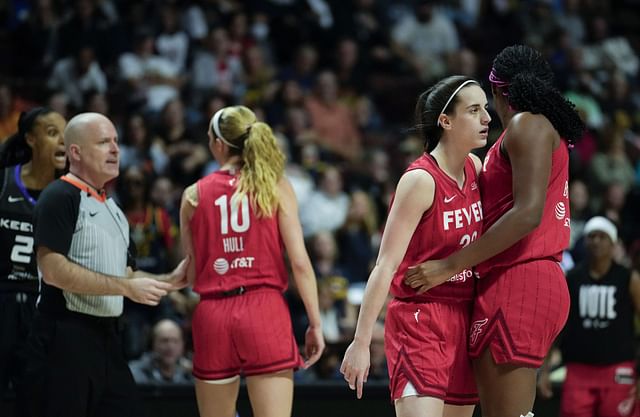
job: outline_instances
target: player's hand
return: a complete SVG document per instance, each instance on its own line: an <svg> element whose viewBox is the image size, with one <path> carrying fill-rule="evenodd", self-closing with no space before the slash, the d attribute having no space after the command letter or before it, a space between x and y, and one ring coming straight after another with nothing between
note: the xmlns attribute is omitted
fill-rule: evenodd
<svg viewBox="0 0 640 417"><path fill-rule="evenodd" d="M167 295L173 288L173 284L156 280L152 278L134 278L123 282L126 282L126 291L125 296L135 302L142 304L154 306L158 304L163 296Z"/></svg>
<svg viewBox="0 0 640 417"><path fill-rule="evenodd" d="M172 285L172 290L178 290L186 287L189 283L187 274L189 265L191 261L190 256L186 256L178 265L169 275L167 281L169 283Z"/></svg>
<svg viewBox="0 0 640 417"><path fill-rule="evenodd" d="M370 367L370 353L369 346L359 343L354 340L349 346L346 351L341 365L340 370L348 384L351 390L356 390L357 399L362 399L363 385L367 380Z"/></svg>
<svg viewBox="0 0 640 417"><path fill-rule="evenodd" d="M303 367L305 370L316 363L320 358L325 348L325 343L321 326L309 326L306 331L305 336L305 361Z"/></svg>
<svg viewBox="0 0 640 417"><path fill-rule="evenodd" d="M537 389L538 395L544 399L549 399L553 397L553 392L549 372L544 370L541 370L538 375L537 385Z"/></svg>
<svg viewBox="0 0 640 417"><path fill-rule="evenodd" d="M405 273L405 284L417 290L418 295L424 292L443 283L453 276L457 272L454 266L446 259L440 260L430 260L414 266L410 266Z"/></svg>

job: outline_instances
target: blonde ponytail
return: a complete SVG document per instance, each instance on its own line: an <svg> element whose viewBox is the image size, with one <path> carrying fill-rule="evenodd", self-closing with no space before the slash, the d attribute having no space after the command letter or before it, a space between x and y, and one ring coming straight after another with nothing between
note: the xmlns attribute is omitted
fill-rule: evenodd
<svg viewBox="0 0 640 417"><path fill-rule="evenodd" d="M232 106L224 109L220 116L219 126L220 132L230 144L232 153L241 152L243 163L236 191L232 199L232 204L237 204L243 196L248 195L254 209L259 217L269 217L275 214L278 204L278 196L277 185L284 173L285 157L277 144L276 139L270 127L266 123L256 121L255 114L245 106Z"/></svg>
<svg viewBox="0 0 640 417"><path fill-rule="evenodd" d="M244 143L244 148L242 154L244 164L242 168L235 198L239 199L246 194L250 195L253 206L259 216L269 217L273 215L278 205L277 185L284 172L285 157L278 145L271 129L266 123L256 122L251 127L247 138Z"/></svg>

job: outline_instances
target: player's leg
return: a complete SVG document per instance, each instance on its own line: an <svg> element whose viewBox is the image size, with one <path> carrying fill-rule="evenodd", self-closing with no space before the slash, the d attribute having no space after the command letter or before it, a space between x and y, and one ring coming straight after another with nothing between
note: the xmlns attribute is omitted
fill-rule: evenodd
<svg viewBox="0 0 640 417"><path fill-rule="evenodd" d="M532 411L536 392L536 369L507 364L501 365L496 364L488 347L473 363L474 370L480 396L482 413L483 417L512 417L525 416Z"/></svg>
<svg viewBox="0 0 640 417"><path fill-rule="evenodd" d="M473 414L476 405L459 405L445 404L444 409L443 417L471 417Z"/></svg>
<svg viewBox="0 0 640 417"><path fill-rule="evenodd" d="M458 303L452 306L451 325L451 330L447 337L455 347L455 358L450 368L449 384L445 398L444 417L471 417L479 400L477 387L471 361L468 352L468 343L472 304L470 303Z"/></svg>
<svg viewBox="0 0 640 417"><path fill-rule="evenodd" d="M293 371L289 369L281 371L262 375L250 376L246 378L247 388L253 412L254 417L291 417L293 398Z"/></svg>
<svg viewBox="0 0 640 417"><path fill-rule="evenodd" d="M236 417L236 405L240 383L240 377L232 377L224 380L210 381L205 381L198 379L195 380L195 387L197 401L200 417Z"/></svg>
<svg viewBox="0 0 640 417"><path fill-rule="evenodd" d="M414 395L412 396L403 397L395 401L396 417L438 417L443 416L444 405L444 401L441 399L425 396L419 397Z"/></svg>

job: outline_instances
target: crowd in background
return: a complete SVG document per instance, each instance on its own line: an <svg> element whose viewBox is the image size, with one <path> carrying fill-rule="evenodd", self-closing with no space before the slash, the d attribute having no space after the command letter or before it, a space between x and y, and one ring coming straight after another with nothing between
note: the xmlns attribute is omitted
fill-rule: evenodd
<svg viewBox="0 0 640 417"><path fill-rule="evenodd" d="M391 194L401 173L424 149L413 131L413 105L419 93L437 79L450 74L464 74L485 82L495 54L508 44L525 43L543 52L555 71L557 87L577 106L588 128L572 151L570 191L572 238L565 262L567 268L583 259L582 226L593 214L605 215L618 226L620 238L615 259L628 267L640 268L640 36L640 2L636 0L289 0L38 0L30 2L11 1L0 4L0 125L0 141L15 132L19 113L35 105L49 105L68 119L78 112L93 111L107 115L119 129L122 175L111 186L129 220L139 268L156 273L171 271L181 254L177 230L179 199L184 187L216 168L206 147L208 121L217 110L230 104L245 104L273 127L288 158L286 171L298 198L302 225L317 276L324 333L328 348L320 363L311 370L297 373L299 380L341 379L337 370L347 341L351 338L364 285L375 258ZM130 303L125 306L125 349L138 382L189 383L189 322L196 296L188 291L176 292L155 308ZM373 335L371 378L385 378L382 320ZM294 287L286 294L301 344L304 337L304 309ZM490 139L495 140L501 129L495 116Z"/></svg>

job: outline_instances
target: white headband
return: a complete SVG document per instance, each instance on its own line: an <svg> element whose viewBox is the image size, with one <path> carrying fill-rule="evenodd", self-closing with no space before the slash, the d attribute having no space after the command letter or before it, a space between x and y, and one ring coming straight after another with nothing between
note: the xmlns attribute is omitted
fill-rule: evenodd
<svg viewBox="0 0 640 417"><path fill-rule="evenodd" d="M605 217L600 216L596 216L589 219L586 223L584 227L583 232L585 236L589 235L591 232L598 231L602 232L608 235L611 239L613 243L616 243L618 238L617 228L616 228L615 224Z"/></svg>
<svg viewBox="0 0 640 417"><path fill-rule="evenodd" d="M440 126L440 115L444 114L444 112L452 100L461 89L466 85L470 83L474 83L478 84L477 81L473 80L468 80L464 82L451 94L451 95L444 106L441 112L439 113L437 122L437 126Z"/></svg>
<svg viewBox="0 0 640 417"><path fill-rule="evenodd" d="M223 109L218 110L213 117L211 125L216 136L224 143L233 148L240 149L240 147L231 143L226 139L223 136L220 130L219 125L219 121L223 112L226 108L221 108Z"/></svg>

